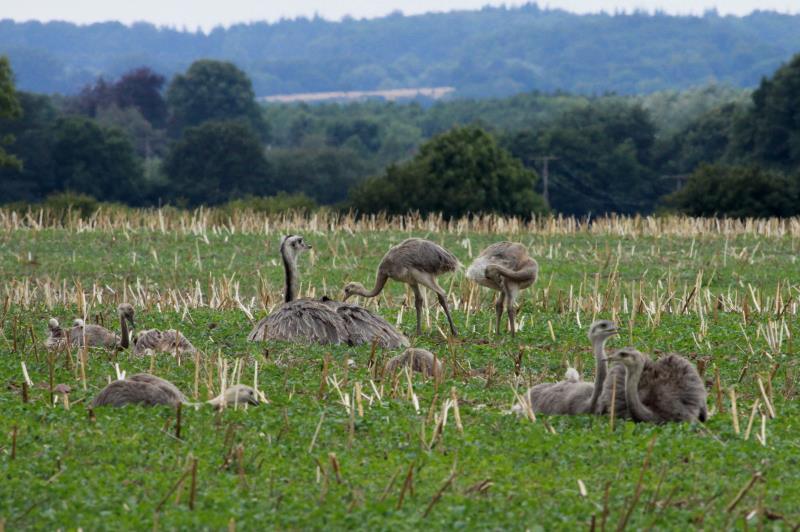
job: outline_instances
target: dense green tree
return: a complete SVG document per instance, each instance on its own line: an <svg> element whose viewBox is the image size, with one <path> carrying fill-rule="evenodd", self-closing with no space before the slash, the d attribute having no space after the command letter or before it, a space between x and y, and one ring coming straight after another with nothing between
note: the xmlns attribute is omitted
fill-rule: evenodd
<svg viewBox="0 0 800 532"><path fill-rule="evenodd" d="M13 76L8 58L5 56L0 56L0 119L14 119L20 115L22 110L17 99L16 92L14 85ZM19 159L7 153L3 146L12 143L14 139L13 135L8 134L0 138L0 167L9 166L19 168L21 164Z"/></svg>
<svg viewBox="0 0 800 532"><path fill-rule="evenodd" d="M689 123L685 128L658 145L656 159L656 167L666 174L683 174L692 171L702 163L713 163L734 157L730 150L737 120L746 112L744 107L738 103L729 103L702 114Z"/></svg>
<svg viewBox="0 0 800 532"><path fill-rule="evenodd" d="M664 201L665 205L690 215L697 216L762 217L782 217L800 214L800 180L798 176L791 177L777 171L753 166L701 165L690 177L687 183L681 190L670 195Z"/></svg>
<svg viewBox="0 0 800 532"><path fill-rule="evenodd" d="M267 196L276 192L270 178L269 166L265 158L260 140L249 125L241 121L208 121L199 126L187 128L181 140L173 143L164 160L163 169L170 180L170 196L194 206L204 204L217 204L249 195Z"/></svg>
<svg viewBox="0 0 800 532"><path fill-rule="evenodd" d="M22 111L15 119L0 119L0 138L13 135L17 140L9 147L10 153L25 163L20 166L0 168L0 203L15 201L37 201L54 190L56 186L52 162L52 153L54 137L54 128L58 114L50 99L46 96L21 92L16 94Z"/></svg>
<svg viewBox="0 0 800 532"><path fill-rule="evenodd" d="M424 212L440 212L449 217L459 216L471 213L491 212L525 216L547 211L542 198L533 191L538 177L535 172L526 169L505 150L498 146L494 138L480 128L470 126L454 129L433 139L422 146L418 155L409 162L388 167L384 176L373 178L354 188L351 194L351 205L359 211L401 213L413 210Z"/></svg>
<svg viewBox="0 0 800 532"><path fill-rule="evenodd" d="M55 127L52 151L54 186L55 190L66 190L82 193L99 199L120 201L134 204L139 202L145 191L141 190L142 178L142 165L126 135L118 129L101 127L89 118L74 116L59 119Z"/></svg>
<svg viewBox="0 0 800 532"><path fill-rule="evenodd" d="M753 105L750 111L739 124L734 141L734 150L740 157L754 161L760 161L786 169L800 169L800 54L796 54L791 61L780 68L769 78L764 78L752 97Z"/></svg>
<svg viewBox="0 0 800 532"><path fill-rule="evenodd" d="M174 132L180 132L183 128L199 125L207 121L234 120L247 120L255 131L266 138L269 130L255 99L251 81L246 74L232 63L212 60L194 61L185 74L178 74L172 81L167 91L167 101L171 117L171 127Z"/></svg>

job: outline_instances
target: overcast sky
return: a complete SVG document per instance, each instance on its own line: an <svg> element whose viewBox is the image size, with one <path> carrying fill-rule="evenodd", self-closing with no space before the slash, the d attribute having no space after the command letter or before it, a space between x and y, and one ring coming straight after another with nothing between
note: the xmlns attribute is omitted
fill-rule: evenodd
<svg viewBox="0 0 800 532"><path fill-rule="evenodd" d="M117 20L127 23L144 20L158 24L194 29L199 26L207 30L217 25L229 25L233 23L264 20L274 21L283 17L312 16L316 13L327 19L337 20L346 15L358 18L382 16L396 10L409 14L458 9L477 9L485 5L521 5L523 1L468 0L225 0L0 0L3 6L0 10L0 18L11 18L17 20L65 20L82 23L111 20ZM644 9L650 11L658 9L671 13L700 13L704 10L715 8L722 14L746 14L757 9L796 13L800 12L800 0L542 0L538 5L561 8L582 13L590 12Z"/></svg>

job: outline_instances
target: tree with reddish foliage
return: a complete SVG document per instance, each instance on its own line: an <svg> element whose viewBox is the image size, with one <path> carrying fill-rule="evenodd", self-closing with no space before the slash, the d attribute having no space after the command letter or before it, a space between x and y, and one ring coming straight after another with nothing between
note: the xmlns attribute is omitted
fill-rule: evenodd
<svg viewBox="0 0 800 532"><path fill-rule="evenodd" d="M142 67L130 71L123 75L114 85L114 92L116 103L120 108L135 107L153 127L160 128L164 126L167 114L167 107L161 92L166 78L146 67Z"/></svg>
<svg viewBox="0 0 800 532"><path fill-rule="evenodd" d="M101 77L92 85L84 87L73 103L74 110L87 116L96 117L99 111L112 106L116 106L122 109L133 107L155 128L162 128L166 122L167 108L161 91L166 79L145 66L130 71L114 82L110 82Z"/></svg>
<svg viewBox="0 0 800 532"><path fill-rule="evenodd" d="M114 84L107 82L102 76L93 84L87 85L83 88L75 99L70 102L70 106L74 111L89 117L94 117L99 109L115 104Z"/></svg>

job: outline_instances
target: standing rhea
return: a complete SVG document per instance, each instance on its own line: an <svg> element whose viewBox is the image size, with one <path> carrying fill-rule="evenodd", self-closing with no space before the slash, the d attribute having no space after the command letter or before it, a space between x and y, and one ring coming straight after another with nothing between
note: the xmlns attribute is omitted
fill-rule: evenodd
<svg viewBox="0 0 800 532"><path fill-rule="evenodd" d="M325 298L321 300L297 299L299 279L297 264L299 255L312 248L301 236L291 235L283 238L280 249L285 272L285 302L277 308L269 315L258 322L248 336L249 341L282 340L296 342L310 342L322 344L347 344L354 345L376 341L380 345L387 348L394 348L408 345L408 340L382 318L359 306L333 301Z"/></svg>
<svg viewBox="0 0 800 532"><path fill-rule="evenodd" d="M597 320L590 325L588 336L591 342L596 365L596 371L594 384L581 381L577 371L571 368L567 372L565 380L555 383L542 383L531 388L527 393L527 399L534 413L570 415L594 412L603 388L607 373L606 365L605 346L607 340L620 332L614 322L606 320ZM523 410L523 405L515 405L514 410L519 412Z"/></svg>
<svg viewBox="0 0 800 532"><path fill-rule="evenodd" d="M500 292L495 305L497 318L497 335L501 330L501 322L504 306L507 311L510 329L513 337L515 330L516 299L520 291L530 286L536 281L538 274L538 263L528 255L526 248L522 244L503 241L493 244L484 249L467 270L466 276L473 281L481 285Z"/></svg>
<svg viewBox="0 0 800 532"><path fill-rule="evenodd" d="M181 403L198 407L201 403L190 403L187 398L175 385L168 381L147 373L133 375L123 380L117 380L107 385L92 401L91 407L108 406L118 407L130 404L135 404L147 406L162 405L176 406ZM240 404L259 404L258 396L253 388L241 384L229 387L220 395L206 402L218 408Z"/></svg>
<svg viewBox="0 0 800 532"><path fill-rule="evenodd" d="M453 335L457 337L457 331L453 322L444 289L438 284L436 278L442 274L455 271L459 265L459 261L453 254L437 244L428 240L417 238L409 238L389 250L384 256L379 264L373 289L368 291L362 284L354 282L348 283L344 288L344 301L355 294L369 298L374 297L381 293L386 283L390 279L411 285L414 294L417 323L416 328L417 335L421 335L421 315L423 302L419 285L423 285L436 293L438 300L444 311Z"/></svg>
<svg viewBox="0 0 800 532"><path fill-rule="evenodd" d="M707 418L706 391L703 382L694 366L687 359L675 354L669 354L654 362L634 348L623 348L609 355L608 360L620 364L612 368L599 407L606 411L610 408L609 382L617 382L616 391L615 412L622 417L629 417L638 422L664 423L672 421L705 422Z"/></svg>
<svg viewBox="0 0 800 532"><path fill-rule="evenodd" d="M130 304L124 303L119 305L117 309L120 322L121 336L99 325L93 324L86 324L80 319L75 320L72 327L66 330L61 328L56 318L51 318L48 323L49 335L45 343L46 347L53 349L63 348L69 342L70 347L97 347L126 349L129 345L130 339L130 332L128 326L134 327L134 309Z"/></svg>

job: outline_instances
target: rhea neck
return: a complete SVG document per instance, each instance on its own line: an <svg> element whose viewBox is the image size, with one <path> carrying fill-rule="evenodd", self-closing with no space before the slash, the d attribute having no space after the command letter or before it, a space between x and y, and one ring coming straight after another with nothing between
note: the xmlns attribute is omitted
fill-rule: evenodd
<svg viewBox="0 0 800 532"><path fill-rule="evenodd" d="M120 312L120 326L121 332L120 347L123 349L127 349L129 346L130 336L126 317Z"/></svg>
<svg viewBox="0 0 800 532"><path fill-rule="evenodd" d="M627 406L634 420L639 421L654 422L658 422L659 420L652 411L641 402L638 391L638 386L644 368L645 360L637 360L635 364L626 365L625 384L625 390Z"/></svg>
<svg viewBox="0 0 800 532"><path fill-rule="evenodd" d="M592 339L592 343L596 366L596 373L594 389L590 401L590 412L593 412L600 397L605 379L607 375L607 363L605 359L605 345L609 337L596 337Z"/></svg>
<svg viewBox="0 0 800 532"><path fill-rule="evenodd" d="M293 301L297 298L298 288L298 276L296 256L289 253L284 243L281 247L281 253L285 274L285 294L284 301L287 303Z"/></svg>

